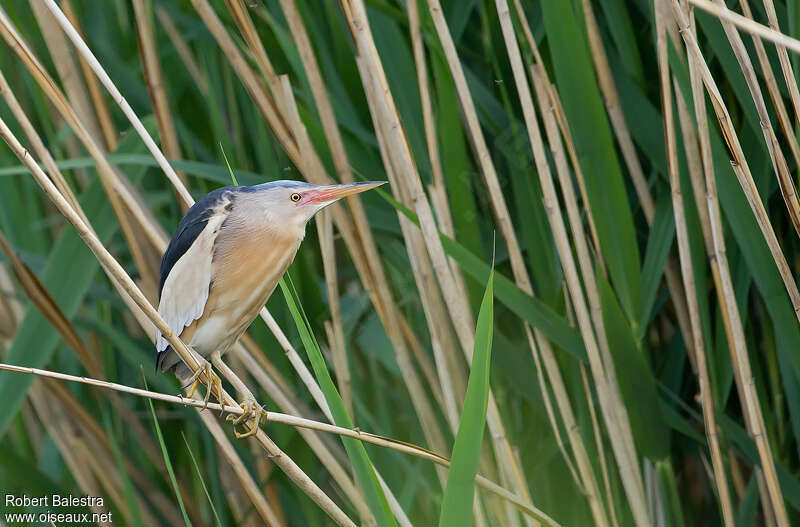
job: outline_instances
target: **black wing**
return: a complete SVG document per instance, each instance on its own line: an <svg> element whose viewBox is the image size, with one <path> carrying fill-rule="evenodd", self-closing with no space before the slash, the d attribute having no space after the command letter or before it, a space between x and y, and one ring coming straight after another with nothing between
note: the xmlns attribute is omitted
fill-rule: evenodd
<svg viewBox="0 0 800 527"><path fill-rule="evenodd" d="M229 186L217 189L205 195L192 206L180 222L163 256L160 267L159 300L166 279L175 264L189 248L197 237L204 229L209 219L223 202L227 201L227 207L231 207L233 203L234 190L238 187Z"/></svg>

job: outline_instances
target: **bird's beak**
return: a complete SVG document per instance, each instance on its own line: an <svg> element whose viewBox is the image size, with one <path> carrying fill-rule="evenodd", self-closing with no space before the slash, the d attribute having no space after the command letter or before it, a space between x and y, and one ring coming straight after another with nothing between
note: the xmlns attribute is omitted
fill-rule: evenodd
<svg viewBox="0 0 800 527"><path fill-rule="evenodd" d="M369 181L365 182L359 182L326 186L320 187L309 193L309 197L306 203L316 203L320 204L333 202L342 198L369 190L385 184L385 181Z"/></svg>

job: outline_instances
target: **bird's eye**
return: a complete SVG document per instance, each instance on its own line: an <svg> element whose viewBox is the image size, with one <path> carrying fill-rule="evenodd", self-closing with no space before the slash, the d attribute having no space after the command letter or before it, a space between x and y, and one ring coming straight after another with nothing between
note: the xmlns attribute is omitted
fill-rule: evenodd
<svg viewBox="0 0 800 527"><path fill-rule="evenodd" d="M302 196L298 193L293 193L290 197L290 199L294 202L296 202L300 201L301 197Z"/></svg>

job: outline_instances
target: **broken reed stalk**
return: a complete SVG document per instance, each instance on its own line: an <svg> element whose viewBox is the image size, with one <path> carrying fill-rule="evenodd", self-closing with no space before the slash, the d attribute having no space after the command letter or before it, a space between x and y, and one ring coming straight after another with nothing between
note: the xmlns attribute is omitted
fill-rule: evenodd
<svg viewBox="0 0 800 527"><path fill-rule="evenodd" d="M0 363L0 370L33 375L65 381L76 382L146 398L203 409L236 415L244 414L244 410L239 406L203 401L199 399L151 391L102 380L35 368ZM348 437L424 459L445 467L450 467L450 459L413 444L362 431L357 428L351 429L287 414L267 411L267 421L307 429ZM558 526L558 524L541 511L513 496L510 501L523 512L548 525ZM504 499L508 499L514 495L478 474L475 479L476 483L490 492L497 494ZM0 130L3 125L0 121Z"/></svg>
<svg viewBox="0 0 800 527"><path fill-rule="evenodd" d="M708 0L687 0L693 5L713 15L718 18L732 23L747 32L789 49L796 53L800 54L800 41L785 34L755 21Z"/></svg>
<svg viewBox="0 0 800 527"><path fill-rule="evenodd" d="M791 120L789 116L779 87L763 42L757 35L751 35L753 43L762 73L780 125L786 141L789 146L797 166L800 166L800 147L794 134ZM748 0L741 0L740 3L744 16L752 18ZM793 80L788 83L790 90L790 95L798 90L796 84ZM795 79L789 64L790 78ZM781 46L776 46L785 54L786 50ZM794 115L798 115L797 110Z"/></svg>
<svg viewBox="0 0 800 527"><path fill-rule="evenodd" d="M779 525L788 525L788 520L770 446L765 433L764 424L745 343L745 339L726 256L723 233L712 164L710 144L707 139L708 129L702 121L697 121L701 131L701 152L704 162L709 212L716 258L719 263L722 292L731 325L733 340L731 348L731 356L747 429L756 444L769 502ZM684 41L694 80L693 84L695 112L699 106L705 107L705 100L700 89L700 81L704 84L720 125L720 129L731 156L731 164L775 260L782 277L788 272L789 281L783 278L797 315L798 306L792 291L794 282L765 212L725 105L700 50L686 14L677 0L671 0L672 12Z"/></svg>
<svg viewBox="0 0 800 527"><path fill-rule="evenodd" d="M791 102L794 109L796 119L800 119L800 91L798 87L795 75L786 49L782 44L776 42L776 48L782 73L788 88ZM776 12L773 0L764 0L763 4L767 15L769 24L772 29L780 33L780 29ZM797 146L796 138L792 135L791 138L786 139Z"/></svg>
<svg viewBox="0 0 800 527"><path fill-rule="evenodd" d="M759 122L779 185L780 190L796 233L800 236L800 203L786 160L773 129L770 118L757 77L747 50L739 33L733 24L725 20L721 20L722 25L744 77L759 117ZM717 0L717 4L725 5L721 0Z"/></svg>
<svg viewBox="0 0 800 527"><path fill-rule="evenodd" d="M700 313L689 244L689 236L681 187L671 88L664 10L669 6L663 0L658 2L655 9L657 36L657 56L661 89L662 111L664 122L666 152L680 264L689 313L694 356L698 377L706 435L710 446L714 479L725 526L730 527L734 525L734 515L727 482L725 468L722 458L714 412L714 403L706 361ZM690 138L684 135L684 143Z"/></svg>
<svg viewBox="0 0 800 527"><path fill-rule="evenodd" d="M120 265L107 250L91 229L83 221L44 173L28 152L17 140L4 121L0 118L0 134L18 158L24 163L34 176L37 182L61 213L73 226L101 263L105 271L120 285L133 301L159 330L180 357L192 371L196 371L201 367L194 355L169 327ZM263 431L259 430L255 436L269 454L275 457L275 461L293 481L333 519L341 525L354 525L343 511L287 456L266 435ZM223 392L225 402L235 403L234 399ZM249 419L247 425L256 426L254 419ZM207 385L211 386L211 379L204 379Z"/></svg>

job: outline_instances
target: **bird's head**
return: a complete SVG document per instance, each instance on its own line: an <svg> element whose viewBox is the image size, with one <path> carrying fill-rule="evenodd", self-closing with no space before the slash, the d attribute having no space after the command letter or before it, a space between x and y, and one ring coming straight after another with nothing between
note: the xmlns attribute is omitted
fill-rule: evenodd
<svg viewBox="0 0 800 527"><path fill-rule="evenodd" d="M345 197L366 191L382 185L385 181L370 181L321 186L299 181L281 180L244 188L269 218L270 222L274 222L279 224L304 228L306 223L321 209Z"/></svg>

